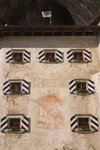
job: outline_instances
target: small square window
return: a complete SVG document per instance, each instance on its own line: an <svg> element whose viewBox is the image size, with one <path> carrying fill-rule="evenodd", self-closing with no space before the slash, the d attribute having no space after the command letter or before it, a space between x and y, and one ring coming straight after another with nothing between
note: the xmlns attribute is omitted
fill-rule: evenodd
<svg viewBox="0 0 100 150"><path fill-rule="evenodd" d="M77 84L77 91L80 89L86 89L86 82L79 82L75 83Z"/></svg>
<svg viewBox="0 0 100 150"><path fill-rule="evenodd" d="M55 57L55 53L46 53L46 60L48 60L50 58L54 58Z"/></svg>
<svg viewBox="0 0 100 150"><path fill-rule="evenodd" d="M74 56L74 60L83 60L83 52L75 52L73 54Z"/></svg>
<svg viewBox="0 0 100 150"><path fill-rule="evenodd" d="M16 62L22 62L23 60L23 52L13 52L13 60Z"/></svg>
<svg viewBox="0 0 100 150"><path fill-rule="evenodd" d="M85 123L83 124L89 124L89 118L78 118L78 125L80 128L81 124Z"/></svg>
<svg viewBox="0 0 100 150"><path fill-rule="evenodd" d="M20 93L21 91L21 82L11 82L10 88L10 92L15 93Z"/></svg>
<svg viewBox="0 0 100 150"><path fill-rule="evenodd" d="M79 130L85 131L89 131L90 130L89 121L89 117L81 117L83 118L79 117L78 118L78 126Z"/></svg>
<svg viewBox="0 0 100 150"><path fill-rule="evenodd" d="M46 62L56 62L55 53L54 51L50 51L52 52L48 51L48 53L46 50L45 54L45 58Z"/></svg>
<svg viewBox="0 0 100 150"><path fill-rule="evenodd" d="M87 89L88 85L87 84L87 80L76 80L76 86L77 94L87 94L85 93L89 94L88 90Z"/></svg>
<svg viewBox="0 0 100 150"><path fill-rule="evenodd" d="M20 118L9 118L8 121L8 128L14 131L17 130L21 129L20 128L21 122L20 124L21 120Z"/></svg>

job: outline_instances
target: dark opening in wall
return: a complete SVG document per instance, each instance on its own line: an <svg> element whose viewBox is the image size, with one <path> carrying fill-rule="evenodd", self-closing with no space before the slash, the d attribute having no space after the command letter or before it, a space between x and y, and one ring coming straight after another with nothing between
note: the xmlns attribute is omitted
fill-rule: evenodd
<svg viewBox="0 0 100 150"><path fill-rule="evenodd" d="M74 21L71 15L68 10L64 7L59 5L59 11L60 15L59 13L60 17L59 20L61 18L62 19L62 23L65 25L75 25Z"/></svg>
<svg viewBox="0 0 100 150"><path fill-rule="evenodd" d="M10 8L7 7L5 12L9 12L8 14L6 13L5 14L1 19L0 17L0 24L3 25L7 24L8 25L50 25L50 18L43 18L41 12L43 10L49 10L51 6L52 14L52 25L74 25L74 20L68 10L64 7L60 5L54 0L32 0L28 1L21 0L17 7L12 5L11 6L9 1ZM24 1L24 3L22 2Z"/></svg>

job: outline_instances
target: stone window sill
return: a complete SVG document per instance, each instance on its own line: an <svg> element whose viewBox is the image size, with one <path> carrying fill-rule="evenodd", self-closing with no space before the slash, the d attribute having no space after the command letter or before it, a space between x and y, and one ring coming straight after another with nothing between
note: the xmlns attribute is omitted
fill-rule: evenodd
<svg viewBox="0 0 100 150"><path fill-rule="evenodd" d="M47 62L43 62L41 63L48 64L57 64L61 62L51 62L45 61Z"/></svg>
<svg viewBox="0 0 100 150"><path fill-rule="evenodd" d="M78 95L82 96L91 95L91 93L75 93Z"/></svg>
<svg viewBox="0 0 100 150"><path fill-rule="evenodd" d="M84 131L80 130L76 132L78 132L78 134L90 134L94 132L90 130L88 131Z"/></svg>
<svg viewBox="0 0 100 150"><path fill-rule="evenodd" d="M13 61L10 63L15 64L25 64L25 62L21 61L22 62L17 62Z"/></svg>
<svg viewBox="0 0 100 150"><path fill-rule="evenodd" d="M16 130L14 131L10 129L7 129L6 133L22 133L23 132L22 129Z"/></svg>
<svg viewBox="0 0 100 150"><path fill-rule="evenodd" d="M9 93L11 92L4 94L6 95L21 95L30 94L28 93L21 93L23 92L17 93Z"/></svg>
<svg viewBox="0 0 100 150"><path fill-rule="evenodd" d="M18 93L9 93L9 95L21 95L25 93L20 92Z"/></svg>
<svg viewBox="0 0 100 150"><path fill-rule="evenodd" d="M71 60L71 63L88 63L88 61L84 61L83 59L83 61Z"/></svg>

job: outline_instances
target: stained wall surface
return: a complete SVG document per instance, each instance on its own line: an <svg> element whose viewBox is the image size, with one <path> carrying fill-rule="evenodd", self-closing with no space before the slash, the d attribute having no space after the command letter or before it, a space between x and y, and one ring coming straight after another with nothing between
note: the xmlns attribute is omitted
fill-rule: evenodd
<svg viewBox="0 0 100 150"><path fill-rule="evenodd" d="M99 109L100 101L100 92L99 88L100 76L100 57L99 46L100 37L94 36L75 36L77 37L71 36L73 37L5 37L0 39L0 102L0 119L8 114L23 114L30 117L30 132L28 133L17 134L11 133L4 133L0 132L0 150L92 150L94 149L99 150L100 144L99 139L100 135L100 131L89 134L79 134L76 132L72 132L70 126L70 117L76 114L88 114L97 115L100 123L100 107ZM3 95L3 83L11 79L24 79L30 82L30 94L26 95ZM90 79L94 81L96 90L95 94L84 96L74 94L70 94L69 89L69 81L74 79ZM25 49L31 53L31 62L24 64L18 64L6 63L6 52L12 49ZM63 52L63 62L61 63L53 64L39 63L38 56L38 52L45 49L56 49ZM71 49L85 49L91 51L92 62L88 63L69 63L67 59L67 51Z"/></svg>

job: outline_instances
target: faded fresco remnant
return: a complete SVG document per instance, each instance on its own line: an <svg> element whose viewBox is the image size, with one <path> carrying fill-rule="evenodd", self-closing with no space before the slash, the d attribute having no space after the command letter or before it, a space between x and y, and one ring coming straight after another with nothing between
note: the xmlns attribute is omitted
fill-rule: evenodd
<svg viewBox="0 0 100 150"><path fill-rule="evenodd" d="M38 125L42 125L41 126L50 128L51 127L57 127L63 124L64 124L65 120L65 116L64 101L59 98L55 95L45 95L47 96L43 96L39 98L36 102L37 102L37 106L35 108L36 112L35 110L36 114L36 121Z"/></svg>

